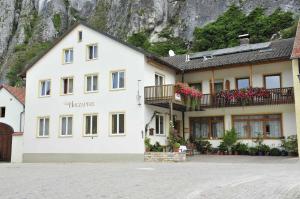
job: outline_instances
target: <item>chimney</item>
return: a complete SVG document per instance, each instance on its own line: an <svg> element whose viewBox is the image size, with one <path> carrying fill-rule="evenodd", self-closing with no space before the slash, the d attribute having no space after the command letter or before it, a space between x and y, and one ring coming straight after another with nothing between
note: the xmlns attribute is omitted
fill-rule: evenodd
<svg viewBox="0 0 300 199"><path fill-rule="evenodd" d="M239 35L240 43L240 45L246 45L250 44L250 38L249 34L242 34L244 35Z"/></svg>

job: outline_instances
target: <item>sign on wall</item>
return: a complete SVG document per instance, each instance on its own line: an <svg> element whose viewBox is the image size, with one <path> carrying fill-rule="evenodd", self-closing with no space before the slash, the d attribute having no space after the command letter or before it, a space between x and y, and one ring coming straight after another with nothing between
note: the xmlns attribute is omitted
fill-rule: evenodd
<svg viewBox="0 0 300 199"><path fill-rule="evenodd" d="M68 108L84 108L93 107L95 106L95 102L76 102L73 101L64 103L67 107L68 105Z"/></svg>

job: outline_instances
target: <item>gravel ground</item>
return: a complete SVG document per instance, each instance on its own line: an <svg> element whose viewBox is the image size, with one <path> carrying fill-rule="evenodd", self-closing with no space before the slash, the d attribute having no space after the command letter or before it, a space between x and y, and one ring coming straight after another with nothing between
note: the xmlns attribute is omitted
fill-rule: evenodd
<svg viewBox="0 0 300 199"><path fill-rule="evenodd" d="M0 199L60 199L91 198L96 199L103 198L154 199L158 198L193 199L221 198L223 199L244 198L248 199L262 198L283 199L288 198L295 199L300 198L300 162L299 158L231 156L196 156L183 163L103 163L91 164L87 163L69 164L14 164L0 163Z"/></svg>

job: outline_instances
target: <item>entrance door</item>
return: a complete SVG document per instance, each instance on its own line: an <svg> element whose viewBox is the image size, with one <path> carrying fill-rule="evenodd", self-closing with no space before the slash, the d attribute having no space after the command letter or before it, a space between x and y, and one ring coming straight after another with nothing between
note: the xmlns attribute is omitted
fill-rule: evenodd
<svg viewBox="0 0 300 199"><path fill-rule="evenodd" d="M155 83L156 89L155 87L156 97L159 98L160 98L164 96L163 89L164 80L164 76L157 74L155 74Z"/></svg>
<svg viewBox="0 0 300 199"><path fill-rule="evenodd" d="M13 130L10 126L6 125L7 124L0 123L0 161L10 161L11 159L11 155L12 139L12 135L14 131Z"/></svg>

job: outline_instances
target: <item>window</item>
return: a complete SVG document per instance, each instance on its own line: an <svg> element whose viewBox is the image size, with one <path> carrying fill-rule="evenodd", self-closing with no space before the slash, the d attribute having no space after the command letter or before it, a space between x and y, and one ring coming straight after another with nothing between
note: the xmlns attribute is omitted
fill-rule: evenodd
<svg viewBox="0 0 300 199"><path fill-rule="evenodd" d="M282 136L281 123L281 115L277 114L278 115L263 115L241 116L233 116L233 121L234 127L236 130L238 134L239 138L255 138L259 135L263 136L265 138L279 138Z"/></svg>
<svg viewBox="0 0 300 199"><path fill-rule="evenodd" d="M49 80L44 80L40 81L40 97L43 97L50 96L51 92L51 81Z"/></svg>
<svg viewBox="0 0 300 199"><path fill-rule="evenodd" d="M0 118L4 118L5 116L6 108L4 107L0 107Z"/></svg>
<svg viewBox="0 0 300 199"><path fill-rule="evenodd" d="M191 126L192 134L195 138L200 138L200 137L204 138L213 139L218 139L223 137L224 133L224 117L202 117L198 118L191 118L190 121Z"/></svg>
<svg viewBox="0 0 300 199"><path fill-rule="evenodd" d="M72 77L68 77L66 78L62 78L62 94L66 95L71 94L73 94L73 79Z"/></svg>
<svg viewBox="0 0 300 199"><path fill-rule="evenodd" d="M38 137L48 137L49 135L49 121L50 121L49 117L40 117L38 120Z"/></svg>
<svg viewBox="0 0 300 199"><path fill-rule="evenodd" d="M125 114L123 113L112 113L111 116L111 134L114 135L124 135L125 133Z"/></svg>
<svg viewBox="0 0 300 199"><path fill-rule="evenodd" d="M190 84L189 85L189 86L194 88L200 91L202 91L202 83L192 83Z"/></svg>
<svg viewBox="0 0 300 199"><path fill-rule="evenodd" d="M72 134L72 133L73 117L71 116L62 116L61 118L60 125L61 123L60 134L62 136L71 136Z"/></svg>
<svg viewBox="0 0 300 199"><path fill-rule="evenodd" d="M217 93L224 90L223 85L223 80L216 80L214 84L214 92Z"/></svg>
<svg viewBox="0 0 300 199"><path fill-rule="evenodd" d="M279 74L275 74L277 75L268 75L264 76L264 78L265 88L268 89L281 88L281 75Z"/></svg>
<svg viewBox="0 0 300 199"><path fill-rule="evenodd" d="M162 115L156 115L156 134L158 135L162 135L166 134L163 132L165 132L164 127L164 116Z"/></svg>
<svg viewBox="0 0 300 199"><path fill-rule="evenodd" d="M64 52L64 63L69 64L67 63L72 63L73 61L73 49L71 48L69 49L65 49Z"/></svg>
<svg viewBox="0 0 300 199"><path fill-rule="evenodd" d="M96 59L97 57L98 49L96 44L92 45L90 45L86 48L88 48L88 60Z"/></svg>
<svg viewBox="0 0 300 199"><path fill-rule="evenodd" d="M111 73L112 83L112 89L121 89L125 88L125 71L115 71L117 72L113 72Z"/></svg>
<svg viewBox="0 0 300 199"><path fill-rule="evenodd" d="M94 92L98 91L98 75L96 74L92 75L86 75L85 82L86 87L85 90L87 92Z"/></svg>
<svg viewBox="0 0 300 199"><path fill-rule="evenodd" d="M155 86L160 86L164 84L164 76L159 74L155 74Z"/></svg>
<svg viewBox="0 0 300 199"><path fill-rule="evenodd" d="M249 78L238 78L237 80L236 78L237 89L246 89L250 87L250 83Z"/></svg>
<svg viewBox="0 0 300 199"><path fill-rule="evenodd" d="M83 38L83 34L82 31L79 31L78 34L78 41L81 42Z"/></svg>
<svg viewBox="0 0 300 199"><path fill-rule="evenodd" d="M98 131L97 133L98 125L98 115L96 114L93 114L89 115L85 115L84 118L84 122L85 126L84 131L84 135L89 136L97 135Z"/></svg>

